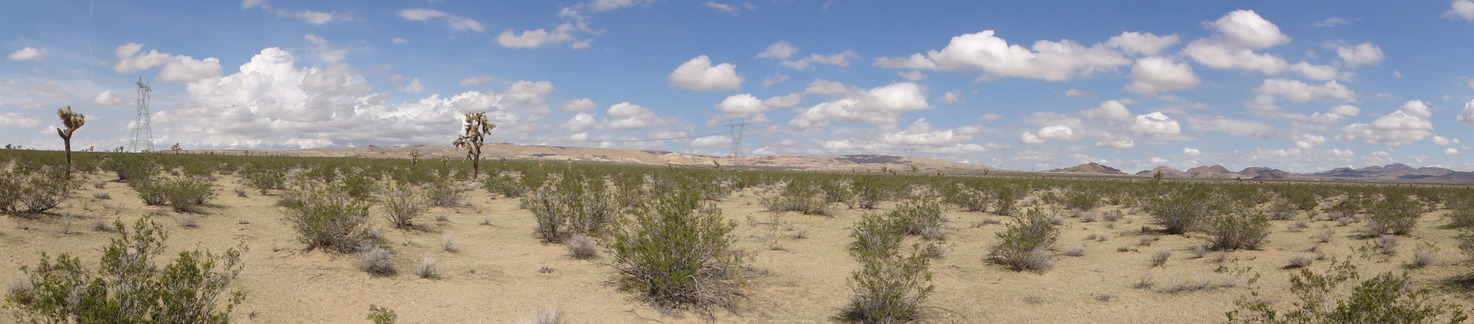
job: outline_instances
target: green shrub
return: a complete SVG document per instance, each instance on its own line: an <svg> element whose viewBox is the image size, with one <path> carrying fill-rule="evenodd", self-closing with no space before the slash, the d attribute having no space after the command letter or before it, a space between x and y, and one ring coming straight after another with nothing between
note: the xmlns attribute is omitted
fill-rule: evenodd
<svg viewBox="0 0 1474 324"><path fill-rule="evenodd" d="M795 179L787 184L783 192L775 197L765 197L760 200L761 204L765 206L768 211L782 212L787 211L796 211L806 215L830 215L832 212L829 205L829 201L823 197L823 193L815 183Z"/></svg>
<svg viewBox="0 0 1474 324"><path fill-rule="evenodd" d="M1043 212L1036 208L1030 210L1022 215L1014 216L1013 222L1007 225L1005 230L996 234L1000 241L992 250L991 257L997 262L1008 266L1012 271L1030 271L1043 272L1052 267L1052 261L1047 253L1056 241L1060 230Z"/></svg>
<svg viewBox="0 0 1474 324"><path fill-rule="evenodd" d="M930 272L928 270L930 260L928 250L919 246L908 255L900 255L898 250L879 251L859 256L860 268L853 272L848 284L854 292L849 303L844 310L842 317L847 320L866 323L886 323L911 321L917 319L923 304L933 289Z"/></svg>
<svg viewBox="0 0 1474 324"><path fill-rule="evenodd" d="M492 176L486 177L483 181L483 187L490 192L495 193L499 193L508 198L518 198L523 196L529 189L521 183L522 174L512 171L504 171Z"/></svg>
<svg viewBox="0 0 1474 324"><path fill-rule="evenodd" d="M369 240L368 230L369 226L368 222L370 203L349 195L339 186L300 178L292 189L288 191L279 203L284 209L288 221L296 232L299 240L313 248L328 248L340 252L353 252Z"/></svg>
<svg viewBox="0 0 1474 324"><path fill-rule="evenodd" d="M880 202L889 199L891 192L881 187L880 180L872 176L864 176L851 184L851 191L854 193L853 206L863 209L875 209Z"/></svg>
<svg viewBox="0 0 1474 324"><path fill-rule="evenodd" d="M67 175L64 167L16 165L6 170L0 165L0 213L15 215L40 213L59 206L69 195L74 190L81 187L81 182L73 180Z"/></svg>
<svg viewBox="0 0 1474 324"><path fill-rule="evenodd" d="M1257 213L1235 213L1213 217L1209 220L1205 230L1211 237L1211 248L1219 250L1256 249L1263 244L1270 232L1271 223L1266 215Z"/></svg>
<svg viewBox="0 0 1474 324"><path fill-rule="evenodd" d="M164 189L164 196L173 210L177 212L193 212L198 210L199 206L205 205L211 200L218 196L215 190L215 183L204 176L179 176L154 181L160 182Z"/></svg>
<svg viewBox="0 0 1474 324"><path fill-rule="evenodd" d="M6 297L7 307L13 310L21 321L36 323L227 323L234 306L244 300L244 294L238 291L227 293L226 289L241 271L240 256L244 248L232 248L219 255L198 251L181 252L174 260L162 268L156 267L156 259L163 254L166 235L161 226L144 218L134 224L132 232L125 228L121 221L115 222L119 233L103 251L99 267L94 274L83 268L78 258L63 254L52 260L43 253L41 263L34 268L21 267L31 287L10 291Z"/></svg>
<svg viewBox="0 0 1474 324"><path fill-rule="evenodd" d="M1422 207L1418 202L1410 199L1403 195L1393 194L1388 194L1383 200L1372 205L1365 220L1367 224L1366 232L1371 235L1409 235L1415 229L1416 223L1422 212Z"/></svg>
<svg viewBox="0 0 1474 324"><path fill-rule="evenodd" d="M906 235L919 235L928 236L928 239L940 239L940 235L944 218L942 214L940 202L932 199L921 199L903 202L897 205L894 210L890 212L890 218L894 219Z"/></svg>
<svg viewBox="0 0 1474 324"><path fill-rule="evenodd" d="M406 229L414 227L414 220L422 216L429 206L429 201L424 189L408 184L403 184L387 177L381 181L384 183L380 193L380 205L387 219L397 228Z"/></svg>
<svg viewBox="0 0 1474 324"><path fill-rule="evenodd" d="M1227 313L1228 322L1235 323L1425 323L1440 322L1459 323L1467 320L1467 315L1455 305L1434 300L1427 289L1415 289L1408 274L1381 273L1373 278L1361 281L1343 298L1336 298L1337 287L1346 282L1360 279L1355 266L1348 261L1335 262L1325 273L1316 273L1308 269L1302 269L1290 279L1290 291L1298 299L1292 308L1281 311L1261 298L1256 288L1250 296L1236 302L1239 308Z"/></svg>
<svg viewBox="0 0 1474 324"><path fill-rule="evenodd" d="M1474 228L1474 208L1469 208L1458 208L1450 211L1446 216L1450 221L1449 225L1458 228Z"/></svg>
<svg viewBox="0 0 1474 324"><path fill-rule="evenodd" d="M1065 191L1061 202L1066 208L1070 209L1087 211L1093 209L1100 203L1101 196L1093 190L1095 188L1078 188Z"/></svg>
<svg viewBox="0 0 1474 324"><path fill-rule="evenodd" d="M285 189L287 177L286 173L279 169L275 169L254 165L242 170L241 176L245 178L248 184L253 188L257 189L260 193L265 194L267 190L278 189L276 190Z"/></svg>
<svg viewBox="0 0 1474 324"><path fill-rule="evenodd" d="M867 213L861 216L861 220L856 223L851 235L856 240L850 248L856 256L885 254L889 251L897 250L906 234L904 228L897 222L886 214Z"/></svg>
<svg viewBox="0 0 1474 324"><path fill-rule="evenodd" d="M657 197L631 210L631 217L612 232L611 246L613 254L612 266L621 274L622 287L639 293L647 300L661 307L676 309L686 308L706 312L714 305L731 309L741 294L736 281L743 264L743 255L733 248L736 240L732 232L737 224L723 220L720 210L711 204L701 202L693 192L676 190Z"/></svg>
<svg viewBox="0 0 1474 324"><path fill-rule="evenodd" d="M615 202L615 197L602 178L590 179L578 176L559 177L547 183L542 187L522 198L522 202L534 215L537 222L535 233L546 242L560 242L574 234L594 234L601 230L617 218L619 209Z"/></svg>
<svg viewBox="0 0 1474 324"><path fill-rule="evenodd" d="M458 207L463 205L466 198L466 192L469 191L464 183L458 180L454 172L443 176L436 176L431 178L432 181L428 182L425 194L431 205L439 207Z"/></svg>
<svg viewBox="0 0 1474 324"><path fill-rule="evenodd" d="M977 189L960 186L947 191L944 196L948 203L956 205L964 210L971 212L983 212L987 211L988 207L995 204L993 197L987 193Z"/></svg>
<svg viewBox="0 0 1474 324"><path fill-rule="evenodd" d="M1188 186L1168 193L1163 197L1154 198L1146 208L1147 212L1151 214L1155 222L1164 226L1164 231L1170 234L1181 234L1198 229L1201 221L1206 218L1214 208L1210 191L1204 186Z"/></svg>
<svg viewBox="0 0 1474 324"><path fill-rule="evenodd" d="M375 304L371 304L369 314L366 318L376 324L392 324L397 322L397 314L391 309L387 307L382 307Z"/></svg>

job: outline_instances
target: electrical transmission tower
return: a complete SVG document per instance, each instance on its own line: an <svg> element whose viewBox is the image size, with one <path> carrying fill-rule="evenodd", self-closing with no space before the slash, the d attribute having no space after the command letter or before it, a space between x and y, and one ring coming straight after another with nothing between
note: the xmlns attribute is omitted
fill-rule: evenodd
<svg viewBox="0 0 1474 324"><path fill-rule="evenodd" d="M751 125L743 120L738 123L729 122L725 127L729 128L729 132L731 137L731 156L734 158L740 158L742 154L741 145L742 136L746 126Z"/></svg>
<svg viewBox="0 0 1474 324"><path fill-rule="evenodd" d="M134 125L129 150L135 152L146 152L153 151L153 140L151 135L150 116L148 103L151 93L151 89L147 84L143 83L141 78L136 84L138 88L137 115Z"/></svg>

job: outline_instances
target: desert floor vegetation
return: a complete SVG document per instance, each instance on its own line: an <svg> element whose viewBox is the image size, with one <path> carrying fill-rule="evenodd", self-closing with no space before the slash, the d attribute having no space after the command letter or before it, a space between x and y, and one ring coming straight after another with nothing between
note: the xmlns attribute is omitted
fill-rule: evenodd
<svg viewBox="0 0 1474 324"><path fill-rule="evenodd" d="M465 190L472 162L227 156L73 153L73 178L26 178L66 194L53 207L29 213L12 206L0 220L0 282L8 293L36 289L23 266L34 270L41 259L67 254L94 274L110 243L144 218L165 225L169 244L159 247L161 269L183 251L238 252L237 273L223 291L246 293L226 316L239 323L360 322L388 317L403 323L517 322L554 309L560 322L836 322L873 319L856 312L890 291L894 299L916 301L893 317L930 323L1061 322L1139 323L1208 322L1262 318L1265 308L1284 314L1307 293L1292 286L1292 279L1343 277L1330 299L1352 301L1414 301L1426 305L1474 309L1474 233L1469 210L1474 207L1469 187L1243 181L987 176L841 174L537 161L481 161L476 190ZM613 245L622 241L663 253L721 253L697 278L729 290L704 295L709 315L649 294L654 285L630 280L637 263ZM394 179L404 192L433 191L439 181L463 195L457 204L414 203L423 212L386 215L386 179ZM148 205L134 183L177 179L212 192L202 203L177 211L168 199ZM0 173L64 164L62 152L0 151ZM596 205L556 205L571 198L549 198L559 186L582 189L582 196L608 200ZM682 232L707 241L709 249L665 251L652 242L680 241ZM539 229L538 207L560 212L558 232L549 239ZM696 193L698 198L663 211L651 204L673 192ZM1049 262L1045 270L1010 266L1008 260ZM661 227L699 224L709 231L662 231ZM893 233L864 243L856 230ZM21 320L13 308L0 311L0 323ZM884 253L856 254L860 244L872 244ZM250 188L249 195L212 194L236 187ZM183 215L193 220L191 229L172 226ZM1305 314L1320 316L1337 312L1333 306ZM230 305L228 296L217 301L218 311ZM779 201L807 208L774 208ZM1162 251L1170 251L1159 265L1152 261ZM1433 315L1446 321L1452 312Z"/></svg>

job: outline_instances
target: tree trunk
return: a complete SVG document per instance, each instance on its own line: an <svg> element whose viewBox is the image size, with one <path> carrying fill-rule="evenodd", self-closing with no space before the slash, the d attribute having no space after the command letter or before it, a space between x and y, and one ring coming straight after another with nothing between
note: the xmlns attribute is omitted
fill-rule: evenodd
<svg viewBox="0 0 1474 324"><path fill-rule="evenodd" d="M64 144L66 164L66 174L69 176L72 169L72 160L70 140L69 138L64 138Z"/></svg>

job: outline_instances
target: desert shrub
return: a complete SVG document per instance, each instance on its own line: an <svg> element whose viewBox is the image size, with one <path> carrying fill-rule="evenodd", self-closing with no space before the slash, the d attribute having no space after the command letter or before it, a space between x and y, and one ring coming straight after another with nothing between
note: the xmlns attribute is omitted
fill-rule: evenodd
<svg viewBox="0 0 1474 324"><path fill-rule="evenodd" d="M148 181L158 183L164 197L175 212L192 212L197 211L199 207L206 204L219 195L215 191L215 184L207 178L200 176L179 176L160 178Z"/></svg>
<svg viewBox="0 0 1474 324"><path fill-rule="evenodd" d="M906 234L905 230L900 224L886 214L868 213L861 216L861 220L856 223L851 235L857 240L852 244L851 249L856 256L885 254L889 251L897 250Z"/></svg>
<svg viewBox="0 0 1474 324"><path fill-rule="evenodd" d="M252 165L251 167L244 168L240 175L245 178L248 184L263 194L272 189L285 189L287 177L287 173L282 170Z"/></svg>
<svg viewBox="0 0 1474 324"><path fill-rule="evenodd" d="M103 163L102 168L106 170L115 172L119 181L127 181L131 182L135 180L146 179L158 173L161 169L157 162L152 159L134 156L114 156Z"/></svg>
<svg viewBox="0 0 1474 324"><path fill-rule="evenodd" d="M853 200L853 205L859 208L866 209L875 209L880 202L889 199L890 191L884 189L881 185L881 180L872 176L864 176L853 182L850 189L854 195Z"/></svg>
<svg viewBox="0 0 1474 324"><path fill-rule="evenodd" d="M434 258L423 258L414 265L414 272L418 277L426 279L438 279L440 276L438 265L438 261Z"/></svg>
<svg viewBox="0 0 1474 324"><path fill-rule="evenodd" d="M1101 200L1101 196L1090 188L1077 188L1070 190L1066 190L1061 200L1062 205L1069 209L1083 210L1087 211L1097 206Z"/></svg>
<svg viewBox="0 0 1474 324"><path fill-rule="evenodd" d="M710 310L710 306L732 307L740 294L736 280L744 259L742 254L733 248L736 239L732 232L737 224L722 219L720 210L710 203L702 203L695 194L684 190L676 190L654 198L630 211L631 217L611 232L612 266L621 274L623 287L639 293L647 300L659 306L673 309L686 308L703 311Z"/></svg>
<svg viewBox="0 0 1474 324"><path fill-rule="evenodd" d="M1284 200L1277 200L1270 203L1265 209L1268 217L1272 220L1289 220L1294 218L1295 214L1298 210L1297 207L1288 201Z"/></svg>
<svg viewBox="0 0 1474 324"><path fill-rule="evenodd" d="M1052 261L1046 251L1056 242L1060 229L1050 221L1050 217L1035 207L1021 215L1015 216L1012 223L1007 224L1005 230L996 234L1000 241L997 245L992 248L991 257L994 261L1005 265L1015 271L1033 271L1040 272L1048 270L1052 265Z"/></svg>
<svg viewBox="0 0 1474 324"><path fill-rule="evenodd" d="M26 289L12 289L6 296L7 308L12 309L21 321L37 323L227 323L234 306L245 300L244 292L227 292L227 288L241 271L240 256L244 247L232 248L221 254L197 251L182 252L171 262L161 268L156 265L165 248L166 234L159 225L144 218L135 223L131 231L125 228L121 221L117 222L118 234L103 251L99 268L94 272L84 269L78 258L63 254L51 259L43 253L41 262L35 268L21 267L30 286Z"/></svg>
<svg viewBox="0 0 1474 324"><path fill-rule="evenodd" d="M486 177L483 181L483 187L488 191L494 193L499 193L508 198L518 198L523 196L529 188L525 187L521 182L522 174L514 171L504 171L492 176Z"/></svg>
<svg viewBox="0 0 1474 324"><path fill-rule="evenodd" d="M365 318L376 324L392 324L397 322L398 315L391 309L387 307L382 307L371 303L369 315Z"/></svg>
<svg viewBox="0 0 1474 324"><path fill-rule="evenodd" d="M1450 211L1446 216L1449 221L1449 225L1458 228L1474 228L1474 208L1457 208Z"/></svg>
<svg viewBox="0 0 1474 324"><path fill-rule="evenodd" d="M993 213L1006 216L1013 216L1018 210L1018 206L1017 201L1018 197L1026 194L1025 190L1009 185L1005 185L995 189L994 194L995 196Z"/></svg>
<svg viewBox="0 0 1474 324"><path fill-rule="evenodd" d="M1206 232L1211 236L1210 243L1212 248L1218 250L1256 249L1262 244L1270 233L1271 225L1266 215L1257 213L1233 213L1214 217L1209 220L1205 227Z"/></svg>
<svg viewBox="0 0 1474 324"><path fill-rule="evenodd" d="M595 233L603 229L617 218L620 209L616 204L615 197L602 178L588 178L573 176L567 176L548 182L542 187L526 195L521 202L533 213L537 222L535 233L546 242L560 242L572 235L581 233L590 234Z"/></svg>
<svg viewBox="0 0 1474 324"><path fill-rule="evenodd" d="M1455 323L1466 321L1468 316L1456 305L1434 300L1428 290L1415 288L1408 274L1382 273L1370 279L1359 281L1344 298L1336 297L1337 287L1348 281L1360 280L1355 265L1345 261L1335 263L1322 274L1303 268L1290 279L1290 291L1298 299L1290 309L1280 310L1260 297L1258 289L1251 291L1251 295L1236 302L1239 308L1227 313L1228 322L1235 323L1428 323L1445 321Z"/></svg>
<svg viewBox="0 0 1474 324"><path fill-rule="evenodd" d="M392 252L386 248L375 246L367 246L359 249L357 256L359 269L376 276L390 276L398 272L392 261Z"/></svg>
<svg viewBox="0 0 1474 324"><path fill-rule="evenodd" d="M168 201L167 191L164 185L161 181L155 181L149 178L144 178L140 179L136 178L129 183L130 187L134 188L146 205L153 206L159 206L166 205Z"/></svg>
<svg viewBox="0 0 1474 324"><path fill-rule="evenodd" d="M288 221L296 232L299 240L313 248L326 248L341 252L352 252L369 240L368 230L369 226L368 222L370 203L349 195L340 187L330 183L324 183L312 180L298 179L278 204L283 207Z"/></svg>
<svg viewBox="0 0 1474 324"><path fill-rule="evenodd" d="M987 211L988 207L995 204L993 197L989 194L981 190L967 187L961 187L959 184L959 188L947 191L944 197L948 203L956 205L964 210L971 212L982 212Z"/></svg>
<svg viewBox="0 0 1474 324"><path fill-rule="evenodd" d="M407 184L403 184L391 179L385 178L383 187L380 192L380 206L386 218L397 228L405 229L414 227L414 221L422 216L429 207L429 200L423 188Z"/></svg>
<svg viewBox="0 0 1474 324"><path fill-rule="evenodd" d="M1382 200L1372 205L1369 209L1369 213L1365 219L1367 225L1366 232L1371 235L1406 235L1411 233L1416 226L1417 221L1423 210L1419 203L1403 195L1389 194Z"/></svg>
<svg viewBox="0 0 1474 324"><path fill-rule="evenodd" d="M69 195L74 190L81 187L81 182L69 179L64 166L60 167L45 166L33 167L26 165L16 165L8 169L0 165L0 213L15 215L40 213L59 206Z"/></svg>
<svg viewBox="0 0 1474 324"><path fill-rule="evenodd" d="M931 275L928 269L930 261L928 250L919 246L907 255L902 255L896 250L878 250L868 254L859 255L860 268L854 271L848 283L854 293L843 312L842 317L847 320L868 323L886 323L912 321L918 318L922 306L934 287L931 283Z"/></svg>
<svg viewBox="0 0 1474 324"><path fill-rule="evenodd" d="M1336 203L1326 207L1329 214L1334 218L1350 218L1361 212L1364 208L1366 197L1362 196L1350 196L1341 200Z"/></svg>
<svg viewBox="0 0 1474 324"><path fill-rule="evenodd" d="M1172 257L1173 251L1169 249L1164 249L1160 250L1152 254L1150 261L1152 267L1161 267Z"/></svg>
<svg viewBox="0 0 1474 324"><path fill-rule="evenodd" d="M431 182L426 183L425 197L427 197L431 205L439 207L456 207L464 205L466 194L469 190L465 184L457 180L457 176L453 173L445 175L433 177Z"/></svg>
<svg viewBox="0 0 1474 324"><path fill-rule="evenodd" d="M796 211L806 215L830 215L831 212L828 201L824 199L823 193L816 184L806 181L796 179L789 182L782 193L775 197L765 197L760 200L761 204L769 211L781 212L786 211Z"/></svg>
<svg viewBox="0 0 1474 324"><path fill-rule="evenodd" d="M922 235L931 231L941 231L941 224L944 220L940 202L932 199L916 199L897 204L896 208L888 214L898 224L907 235Z"/></svg>
<svg viewBox="0 0 1474 324"><path fill-rule="evenodd" d="M562 324L570 321L566 319L563 311L559 309L541 309L533 317L521 319L515 323L522 324Z"/></svg>
<svg viewBox="0 0 1474 324"><path fill-rule="evenodd" d="M1145 208L1157 223L1164 226L1164 231L1170 234L1180 234L1199 229L1200 222L1215 209L1212 203L1211 194L1208 188L1201 186L1188 186L1169 192L1165 196L1153 199Z"/></svg>

